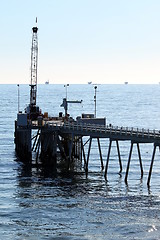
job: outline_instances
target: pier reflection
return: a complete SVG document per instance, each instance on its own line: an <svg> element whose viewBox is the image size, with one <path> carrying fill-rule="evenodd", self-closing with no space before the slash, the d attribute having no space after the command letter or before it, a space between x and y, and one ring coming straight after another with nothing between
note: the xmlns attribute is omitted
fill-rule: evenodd
<svg viewBox="0 0 160 240"><path fill-rule="evenodd" d="M26 239L32 239L33 235L38 233L42 234L44 240L48 236L53 236L53 238L57 236L64 236L63 240L66 236L70 236L70 239L76 239L74 237L77 233L77 240L79 236L79 231L77 227L87 234L90 229L90 235L93 236L95 229L102 232L114 231L116 227L123 234L127 231L129 234L130 228L126 223L127 220L131 224L136 236L138 231L142 228L150 229L150 218L158 230L159 222L157 219L157 211L159 208L159 197L148 195L146 185L140 178L138 182L128 185L125 184L124 179L121 175L113 173L110 175L111 181L105 181L104 179L103 172L97 172L93 171L88 173L88 178L83 171L60 171L53 172L51 168L37 167L34 165L23 164L20 162L17 169L17 186L15 199L18 206L18 213L16 213L15 221L17 228L17 232L20 237L25 228ZM82 234L81 239L86 240L85 235ZM134 225L136 221L138 224Z"/></svg>

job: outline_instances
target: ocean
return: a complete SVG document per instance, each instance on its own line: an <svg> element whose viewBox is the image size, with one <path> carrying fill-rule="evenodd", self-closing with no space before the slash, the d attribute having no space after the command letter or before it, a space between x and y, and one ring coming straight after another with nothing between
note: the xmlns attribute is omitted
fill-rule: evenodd
<svg viewBox="0 0 160 240"><path fill-rule="evenodd" d="M0 205L0 239L29 240L39 240L43 239L56 240L95 240L140 239L155 240L160 238L160 151L157 150L154 163L150 187L147 187L147 179L153 151L153 144L140 144L141 154L144 172L143 178L141 178L137 149L134 146L128 178L128 184L125 184L124 180L130 147L130 142L119 142L123 168L121 176L119 173L119 167L116 146L113 145L111 152L108 173L108 182L104 178L104 171L101 171L97 142L93 140L93 145L91 151L88 176L84 173L83 165L75 170L68 172L54 172L40 168L26 166L16 157L14 142L14 123L18 109L18 86L14 85L0 85ZM160 85L97 85L96 97L97 103L96 109L97 117L106 117L107 124L118 126L160 130L160 111L159 107L160 99ZM37 104L42 110L42 112L48 112L49 116L58 116L59 112L64 112L64 108L60 107L62 101L66 96L66 88L62 85L49 84L49 85L42 84L38 86ZM83 113L94 113L95 110L94 99L95 90L93 85L78 85L70 84L67 88L67 98L70 100L83 100L82 104L69 104L69 115L75 118ZM29 92L30 90L28 85L19 85L20 105L20 109L22 112L29 102ZM106 139L101 140L103 160L105 165L107 157L109 141Z"/></svg>

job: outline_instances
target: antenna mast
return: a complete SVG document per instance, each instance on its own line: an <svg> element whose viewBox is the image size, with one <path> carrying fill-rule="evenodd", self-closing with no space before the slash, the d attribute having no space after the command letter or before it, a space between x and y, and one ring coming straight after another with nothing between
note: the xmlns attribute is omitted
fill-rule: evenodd
<svg viewBox="0 0 160 240"><path fill-rule="evenodd" d="M31 81L30 88L31 86L30 93L30 107L36 106L36 102L37 86L37 71L38 55L38 37L37 35L38 29L37 27L33 27L32 30L32 39L31 56ZM37 17L36 19L36 24L37 22Z"/></svg>

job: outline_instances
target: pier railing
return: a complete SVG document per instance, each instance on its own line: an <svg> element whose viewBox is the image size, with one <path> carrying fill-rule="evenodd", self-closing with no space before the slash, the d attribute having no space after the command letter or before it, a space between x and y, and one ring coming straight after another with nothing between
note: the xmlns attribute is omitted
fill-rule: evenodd
<svg viewBox="0 0 160 240"><path fill-rule="evenodd" d="M49 122L45 124L49 127L55 128L67 133L77 133L81 135L88 135L97 134L101 137L109 136L115 138L118 136L124 140L143 139L149 139L146 141L150 142L154 142L152 141L155 140L160 141L160 131L158 130L152 130L143 128L125 127L121 126L120 128L119 126L107 125L106 126L95 124L81 124L77 122L64 122L66 123L58 122Z"/></svg>

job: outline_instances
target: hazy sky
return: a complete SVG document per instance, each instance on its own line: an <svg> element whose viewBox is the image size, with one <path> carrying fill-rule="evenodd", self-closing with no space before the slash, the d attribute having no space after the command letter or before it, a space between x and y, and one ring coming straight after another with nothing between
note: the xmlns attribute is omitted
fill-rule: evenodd
<svg viewBox="0 0 160 240"><path fill-rule="evenodd" d="M1 33L0 42L0 83L30 83L30 64L32 28L35 24L36 16L38 20L39 59L38 66L38 83L43 83L49 79L50 83L86 83L89 81L96 83L123 83L127 81L130 83L156 83L160 82L160 0L26 0L0 0L0 29Z"/></svg>

